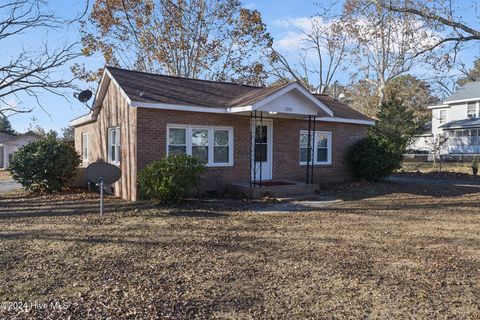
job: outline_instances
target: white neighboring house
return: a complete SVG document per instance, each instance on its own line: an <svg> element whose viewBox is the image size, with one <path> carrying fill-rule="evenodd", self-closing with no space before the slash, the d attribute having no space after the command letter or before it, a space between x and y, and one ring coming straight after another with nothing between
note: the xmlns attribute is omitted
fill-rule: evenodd
<svg viewBox="0 0 480 320"><path fill-rule="evenodd" d="M40 137L36 134L32 132L28 132L23 134L14 135L4 132L0 132L0 169L8 169L9 164L10 160L15 152L21 147L31 142L38 140Z"/></svg>
<svg viewBox="0 0 480 320"><path fill-rule="evenodd" d="M412 151L415 153L427 153L431 152L433 148L434 142L435 141L432 132L432 122L428 121L425 125L422 131L422 133L416 135L415 138L408 147L407 149Z"/></svg>
<svg viewBox="0 0 480 320"><path fill-rule="evenodd" d="M416 150L432 151L436 141L445 141L441 154L459 155L466 154L470 155L475 154L480 154L480 82L470 82L461 87L441 104L428 107L432 112L431 131L431 135L419 135L409 148Z"/></svg>

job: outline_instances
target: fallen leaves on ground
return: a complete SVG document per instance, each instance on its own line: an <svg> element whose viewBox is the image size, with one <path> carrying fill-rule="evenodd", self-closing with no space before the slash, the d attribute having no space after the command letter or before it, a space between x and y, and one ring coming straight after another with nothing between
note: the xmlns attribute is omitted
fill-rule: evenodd
<svg viewBox="0 0 480 320"><path fill-rule="evenodd" d="M154 318L281 318L285 319L306 318L478 318L480 314L480 273L479 194L473 189L444 186L407 185L390 183L370 184L357 183L330 187L321 192L346 200L321 209L301 209L294 211L281 211L273 203L224 200L191 201L174 208L157 208L145 203L129 203L111 198L106 201L107 217L98 217L98 197L93 194L73 194L35 197L19 194L0 198L0 301L37 302L37 307L0 309L0 317L16 319L39 318L43 319Z"/></svg>

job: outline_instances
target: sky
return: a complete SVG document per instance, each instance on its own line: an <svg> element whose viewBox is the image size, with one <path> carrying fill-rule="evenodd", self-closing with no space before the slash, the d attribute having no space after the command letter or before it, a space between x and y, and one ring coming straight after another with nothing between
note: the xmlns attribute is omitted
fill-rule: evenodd
<svg viewBox="0 0 480 320"><path fill-rule="evenodd" d="M322 3L328 6L329 0L246 0L242 2L246 8L259 10L262 15L262 18L274 40L276 48L287 53L301 33L301 29L307 25L312 17L322 11ZM59 131L68 126L69 121L88 112L87 108L73 97L73 91L65 91L66 99L50 94L41 94L40 99L43 109L37 106L33 98L24 96L17 98L12 97L12 101L21 107L35 107L31 113L14 115L10 117L13 128L19 132L24 132L33 123L47 130L54 130ZM32 32L26 33L6 41L2 40L2 50L0 50L0 65L16 54L23 48L30 50L38 50L46 40L51 49L59 45L73 42L79 40L78 26L64 27L56 30ZM48 0L48 6L58 16L65 18L77 16L84 8L85 0ZM480 55L478 45L470 47L462 53L462 59L467 65L471 65L475 57ZM97 68L103 65L102 58L93 56L88 58L82 57L76 62L85 63L87 67ZM69 64L57 71L57 76L67 78L72 76ZM348 79L348 72L339 75L339 81L345 83ZM77 82L79 88L91 88L92 84ZM427 77L429 72L425 70L418 70L419 77ZM464 15L473 15L473 12L465 12Z"/></svg>

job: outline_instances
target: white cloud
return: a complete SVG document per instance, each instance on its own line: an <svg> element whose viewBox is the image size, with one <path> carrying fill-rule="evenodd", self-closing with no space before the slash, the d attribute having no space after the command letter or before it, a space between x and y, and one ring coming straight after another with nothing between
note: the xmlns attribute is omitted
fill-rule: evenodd
<svg viewBox="0 0 480 320"><path fill-rule="evenodd" d="M283 29L280 36L274 42L274 46L277 50L284 51L288 52L297 50L301 45L304 40L304 33L311 29L311 25L312 21L307 17L302 17L300 18L291 18L276 20L273 23L274 26L278 28Z"/></svg>
<svg viewBox="0 0 480 320"><path fill-rule="evenodd" d="M287 29L295 28L303 30L307 30L311 29L312 22L316 22L317 21L321 22L322 20L321 18L317 17L300 17L296 18L292 18L278 19L272 22L275 27Z"/></svg>
<svg viewBox="0 0 480 320"><path fill-rule="evenodd" d="M312 25L316 24L325 26L329 25L329 22L325 22L321 17L299 17L297 18L290 18L280 19L273 21L273 26L283 30L274 42L274 46L277 50L284 51L295 51L299 48L304 47L305 33L309 33L312 29Z"/></svg>

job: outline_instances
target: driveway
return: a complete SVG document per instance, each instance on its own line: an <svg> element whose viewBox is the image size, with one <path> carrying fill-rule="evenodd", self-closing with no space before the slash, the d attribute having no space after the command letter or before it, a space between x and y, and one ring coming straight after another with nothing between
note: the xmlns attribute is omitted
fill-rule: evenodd
<svg viewBox="0 0 480 320"><path fill-rule="evenodd" d="M0 181L0 194L1 194L13 191L17 189L21 189L23 187L18 183L16 182L12 179L8 179L10 180Z"/></svg>

